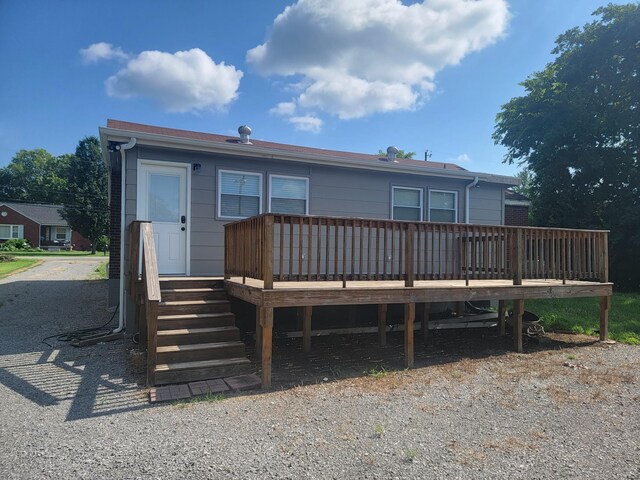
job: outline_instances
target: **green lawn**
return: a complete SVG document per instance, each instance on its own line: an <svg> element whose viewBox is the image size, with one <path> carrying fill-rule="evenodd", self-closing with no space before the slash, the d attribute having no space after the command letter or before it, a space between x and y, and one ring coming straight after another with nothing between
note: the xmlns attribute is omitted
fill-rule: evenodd
<svg viewBox="0 0 640 480"><path fill-rule="evenodd" d="M105 263L102 263L96 268L91 276L91 279L96 280L106 280L107 278L107 268L108 262L103 262Z"/></svg>
<svg viewBox="0 0 640 480"><path fill-rule="evenodd" d="M91 252L83 251L60 251L56 252L50 251L12 251L10 252L0 252L1 253L6 253L15 256L92 256ZM104 256L108 257L108 252L105 256L101 251L95 254L96 257L100 257Z"/></svg>
<svg viewBox="0 0 640 480"><path fill-rule="evenodd" d="M26 269L33 266L41 261L34 259L18 259L13 261L7 262L0 262L0 278L3 278L17 271Z"/></svg>
<svg viewBox="0 0 640 480"><path fill-rule="evenodd" d="M576 298L570 299L531 300L525 301L525 309L539 316L546 329L564 330L593 335L599 331L599 298ZM636 345L640 345L640 293L617 293L613 295L611 308L609 312L609 337L614 340L625 343Z"/></svg>

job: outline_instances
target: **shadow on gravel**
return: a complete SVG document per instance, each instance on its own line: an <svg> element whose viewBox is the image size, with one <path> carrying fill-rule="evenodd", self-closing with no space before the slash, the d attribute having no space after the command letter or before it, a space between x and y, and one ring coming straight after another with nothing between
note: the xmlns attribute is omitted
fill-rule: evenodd
<svg viewBox="0 0 640 480"><path fill-rule="evenodd" d="M138 356L130 339L78 348L52 338L48 340L52 348L41 342L43 338L75 330L104 326L113 315L106 310L106 281L62 280L38 280L7 283L0 287L0 388L5 387L40 407L49 408L69 404L66 420L74 420L120 413L148 407L146 395L139 385L141 375L134 359Z"/></svg>
<svg viewBox="0 0 640 480"><path fill-rule="evenodd" d="M301 339L274 338L272 373L274 389L286 389L303 385L343 379L379 375L384 372L404 370L404 333L398 331L387 333L387 346L378 346L376 334L342 335L332 335L312 338L312 351L308 355L302 352ZM499 337L496 328L476 328L467 330L442 330L430 331L427 341L423 343L420 333L416 332L414 369L427 368L431 366L454 364L468 359L499 358L513 353L511 337ZM561 336L552 335L535 338L524 338L524 356L533 352L592 346L598 340L581 336L566 335ZM247 341L248 356L259 367L259 360L251 341Z"/></svg>

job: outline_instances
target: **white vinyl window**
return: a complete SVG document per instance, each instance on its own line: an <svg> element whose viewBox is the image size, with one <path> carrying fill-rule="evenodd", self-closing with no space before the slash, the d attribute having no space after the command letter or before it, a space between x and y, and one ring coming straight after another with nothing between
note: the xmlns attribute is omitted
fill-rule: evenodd
<svg viewBox="0 0 640 480"><path fill-rule="evenodd" d="M23 225L0 225L0 239L5 240L12 239L23 238L23 229L24 229Z"/></svg>
<svg viewBox="0 0 640 480"><path fill-rule="evenodd" d="M262 213L262 174L234 171L220 170L218 177L218 216L224 218L244 218L254 216Z"/></svg>
<svg viewBox="0 0 640 480"><path fill-rule="evenodd" d="M401 187L392 187L392 214L393 220L423 221L423 190L419 188Z"/></svg>
<svg viewBox="0 0 640 480"><path fill-rule="evenodd" d="M60 241L66 241L70 240L70 229L66 227L55 227L55 240Z"/></svg>
<svg viewBox="0 0 640 480"><path fill-rule="evenodd" d="M429 190L429 221L436 222L448 222L453 223L457 222L458 216L458 207L457 192L453 191L435 190Z"/></svg>
<svg viewBox="0 0 640 480"><path fill-rule="evenodd" d="M309 208L309 178L274 175L269 176L269 211L273 213L307 215Z"/></svg>

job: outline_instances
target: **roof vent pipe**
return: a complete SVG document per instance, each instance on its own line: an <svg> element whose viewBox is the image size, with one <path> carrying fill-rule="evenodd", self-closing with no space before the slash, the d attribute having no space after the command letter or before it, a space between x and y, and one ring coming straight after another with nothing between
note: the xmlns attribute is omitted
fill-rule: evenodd
<svg viewBox="0 0 640 480"><path fill-rule="evenodd" d="M246 144L251 144L250 140L250 136L252 132L251 128L247 125L243 125L238 128L238 133L240 134L240 138L239 143Z"/></svg>
<svg viewBox="0 0 640 480"><path fill-rule="evenodd" d="M394 162L396 161L396 156L399 151L396 147L390 145L387 149L387 161Z"/></svg>

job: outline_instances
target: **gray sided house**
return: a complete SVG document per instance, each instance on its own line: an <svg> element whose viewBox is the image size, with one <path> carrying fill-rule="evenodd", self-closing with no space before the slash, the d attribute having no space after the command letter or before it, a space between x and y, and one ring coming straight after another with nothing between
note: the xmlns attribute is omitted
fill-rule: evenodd
<svg viewBox="0 0 640 480"><path fill-rule="evenodd" d="M158 255L159 275L184 276L222 276L224 272L224 224L266 212L339 217L505 225L505 190L518 182L512 177L472 172L453 164L395 158L394 149L390 147L386 156L326 150L254 140L247 127L241 127L239 137L171 129L108 119L107 126L99 128L104 158L109 168L111 216L110 305L114 306L125 300L129 224L135 220L152 220ZM371 151L376 151L380 145L371 145Z"/></svg>

